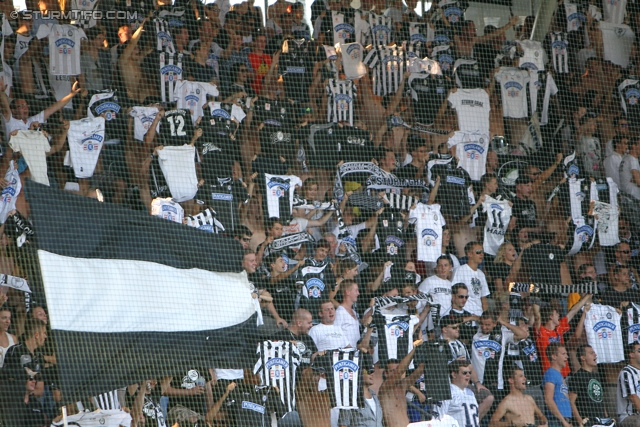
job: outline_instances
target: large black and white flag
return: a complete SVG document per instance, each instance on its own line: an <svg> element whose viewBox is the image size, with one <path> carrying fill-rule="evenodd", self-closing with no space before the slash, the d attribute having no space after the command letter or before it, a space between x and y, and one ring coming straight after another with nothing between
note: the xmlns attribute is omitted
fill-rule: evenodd
<svg viewBox="0 0 640 427"><path fill-rule="evenodd" d="M67 402L154 378L173 375L179 366L199 366L217 368L242 368L255 350L255 309L248 280L241 267L242 247L235 240L119 207L28 182L27 195L35 227L39 235L37 251L42 282L32 285L44 288L56 350L61 389Z"/></svg>

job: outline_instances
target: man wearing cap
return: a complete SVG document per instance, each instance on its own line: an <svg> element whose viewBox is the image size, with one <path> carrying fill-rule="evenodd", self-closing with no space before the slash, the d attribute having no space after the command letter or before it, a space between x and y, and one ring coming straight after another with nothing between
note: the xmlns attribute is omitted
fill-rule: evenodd
<svg viewBox="0 0 640 427"><path fill-rule="evenodd" d="M515 228L519 230L525 228L529 231L542 231L538 228L537 221L537 217L536 205L530 198L533 191L532 182L529 176L521 172L516 180L516 197L513 202L512 212L513 213L510 225L510 229Z"/></svg>
<svg viewBox="0 0 640 427"><path fill-rule="evenodd" d="M373 378L374 369L373 364L369 363L363 367L363 381L364 383L363 392L366 404L364 408L353 410L340 410L338 425L341 427L383 427L383 412L382 407L378 398L372 387L374 383Z"/></svg>

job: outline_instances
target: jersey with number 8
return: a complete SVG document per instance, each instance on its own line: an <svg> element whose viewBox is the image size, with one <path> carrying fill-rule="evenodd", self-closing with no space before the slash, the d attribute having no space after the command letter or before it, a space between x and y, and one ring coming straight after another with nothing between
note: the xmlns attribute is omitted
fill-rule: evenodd
<svg viewBox="0 0 640 427"><path fill-rule="evenodd" d="M181 146L185 144L189 144L194 134L194 129L189 111L184 109L177 109L168 111L167 111L160 123L160 136L161 144L167 146Z"/></svg>

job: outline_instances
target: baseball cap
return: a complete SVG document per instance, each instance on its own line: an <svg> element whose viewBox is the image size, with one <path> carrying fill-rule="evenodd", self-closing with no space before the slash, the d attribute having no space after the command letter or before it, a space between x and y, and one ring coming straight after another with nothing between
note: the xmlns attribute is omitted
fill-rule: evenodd
<svg viewBox="0 0 640 427"><path fill-rule="evenodd" d="M442 317L440 321L440 326L443 327L449 326L456 325L461 323L461 319L453 316L447 315L443 317Z"/></svg>

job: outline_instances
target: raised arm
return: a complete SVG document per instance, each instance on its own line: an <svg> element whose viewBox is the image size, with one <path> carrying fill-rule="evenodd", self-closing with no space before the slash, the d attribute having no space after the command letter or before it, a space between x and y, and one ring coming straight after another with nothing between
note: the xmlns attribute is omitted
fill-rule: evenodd
<svg viewBox="0 0 640 427"><path fill-rule="evenodd" d="M119 58L119 62L122 63L130 61L132 55L136 48L142 33L144 30L144 26L147 20L146 17L145 19L134 33Z"/></svg>
<svg viewBox="0 0 640 427"><path fill-rule="evenodd" d="M44 117L46 121L51 115L65 107L77 94L81 92L80 86L77 80L73 85L71 91L65 96L61 99L44 110Z"/></svg>

